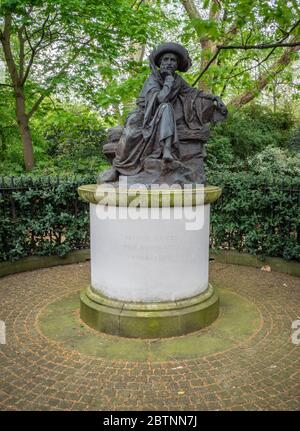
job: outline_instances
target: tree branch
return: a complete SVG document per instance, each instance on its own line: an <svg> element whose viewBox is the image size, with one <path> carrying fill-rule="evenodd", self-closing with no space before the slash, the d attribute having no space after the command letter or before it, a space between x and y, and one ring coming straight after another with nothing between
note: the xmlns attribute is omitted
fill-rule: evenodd
<svg viewBox="0 0 300 431"><path fill-rule="evenodd" d="M19 76L14 58L12 52L10 40L11 32L11 27L12 19L11 14L7 14L5 15L4 24L4 29L2 33L2 37L1 41L4 53L5 60L6 62L7 68L9 72L13 86L16 89L19 84Z"/></svg>
<svg viewBox="0 0 300 431"><path fill-rule="evenodd" d="M291 28L283 38L278 41L273 43L253 45L218 45L215 53L209 61L202 70L197 78L192 85L193 87L197 83L210 66L215 60L219 54L221 50L226 49L242 49L246 50L251 49L266 49L273 48L270 55L267 56L267 58L273 53L275 48L282 47L296 48L296 51L298 50L297 47L300 47L300 41L286 43L285 41L290 35L295 28L300 24L300 20L298 20Z"/></svg>
<svg viewBox="0 0 300 431"><path fill-rule="evenodd" d="M21 81L23 79L24 67L25 54L24 53L24 39L23 37L24 25L19 29L18 30L19 48L19 73Z"/></svg>
<svg viewBox="0 0 300 431"><path fill-rule="evenodd" d="M286 42L280 43L278 42L265 44L249 45L220 45L216 46L221 50L232 49L240 49L244 50L257 49L267 49L271 48L288 47L295 47L300 45L300 41L295 41L297 42Z"/></svg>
<svg viewBox="0 0 300 431"><path fill-rule="evenodd" d="M246 60L249 60L249 58L247 55L246 57L238 58L233 65L231 69L230 74L234 71L235 67L240 63ZM231 77L231 74L229 77L225 78L223 87L220 93L220 97L222 98L224 96L225 92L226 89L229 81ZM245 71L241 72L244 73L244 72Z"/></svg>
<svg viewBox="0 0 300 431"><path fill-rule="evenodd" d="M140 0L136 7L136 10L138 10L141 5L144 1L145 0Z"/></svg>
<svg viewBox="0 0 300 431"><path fill-rule="evenodd" d="M36 54L39 47L44 39L45 35L45 29L46 25L49 20L50 16L50 14L48 14L48 15L44 21L41 30L40 30L42 34L35 46L33 47L29 41L28 34L26 31L26 35L28 42L28 43L32 51L24 76L22 79L21 85L24 85L29 74Z"/></svg>
<svg viewBox="0 0 300 431"><path fill-rule="evenodd" d="M14 87L10 84L8 84L0 83L0 86L12 88Z"/></svg>
<svg viewBox="0 0 300 431"><path fill-rule="evenodd" d="M218 48L223 49L242 49L246 50L251 49L264 49L282 47L292 47L300 45L300 41L290 43L286 43L284 42L299 25L300 24L300 20L299 20L295 22L295 23L287 33L286 31L284 37L279 40L274 42L261 44L253 45L247 45L247 43L243 45L219 45Z"/></svg>
<svg viewBox="0 0 300 431"><path fill-rule="evenodd" d="M281 56L272 66L268 68L264 74L260 75L260 77L253 83L252 90L248 90L242 94L232 99L229 104L237 107L241 107L255 98L258 92L261 92L267 85L270 81L272 79L293 61L293 53L300 50L300 45L292 47L288 48L287 47Z"/></svg>
<svg viewBox="0 0 300 431"><path fill-rule="evenodd" d="M33 47L30 40L26 27L25 25L25 31L24 29L25 33L26 39L31 50L32 51L33 51Z"/></svg>
<svg viewBox="0 0 300 431"><path fill-rule="evenodd" d="M256 65L243 70L243 71L227 77L225 79L229 81L229 80L241 75L248 71L255 69L261 65L270 58L270 57L274 52L276 48L273 48L263 60L259 61Z"/></svg>
<svg viewBox="0 0 300 431"><path fill-rule="evenodd" d="M55 87L57 85L56 82L53 82L36 101L28 114L28 118L29 120L36 111L44 99ZM59 73L55 76L55 80L56 80L62 76L66 72L69 67L74 61L78 56L80 53L80 47L74 54L71 58L62 68ZM86 43L90 42L90 40L87 42Z"/></svg>
<svg viewBox="0 0 300 431"><path fill-rule="evenodd" d="M200 75L196 80L193 85L196 85L200 79L210 66L216 59L219 53L216 43L211 41L207 36L199 36L199 42L201 46L202 52L209 52L212 56L211 60L207 60L202 53L200 68L202 68ZM186 11L187 14L191 20L203 20L203 19L194 1L195 0L181 0L181 2ZM212 0L210 5L209 16L209 20L217 22L220 22L221 18L221 4L220 0ZM237 32L237 27L236 23L233 23L227 33L228 34L233 35ZM206 91L206 84L202 81L199 86L199 88ZM224 15L222 20L223 24L227 18L224 10ZM215 4L218 7L214 8ZM196 32L197 32L196 26L195 28Z"/></svg>
<svg viewBox="0 0 300 431"><path fill-rule="evenodd" d="M181 0L181 2L183 5L190 19L197 19L201 20L202 18L198 10L193 1L194 0Z"/></svg>
<svg viewBox="0 0 300 431"><path fill-rule="evenodd" d="M193 83L192 86L195 86L204 74L208 69L213 62L215 61L219 54L221 50L220 48L217 48L217 51L215 53L207 63L200 73L197 78Z"/></svg>

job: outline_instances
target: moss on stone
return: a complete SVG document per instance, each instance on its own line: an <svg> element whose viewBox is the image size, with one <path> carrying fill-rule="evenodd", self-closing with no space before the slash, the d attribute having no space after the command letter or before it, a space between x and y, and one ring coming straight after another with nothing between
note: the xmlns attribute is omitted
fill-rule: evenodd
<svg viewBox="0 0 300 431"><path fill-rule="evenodd" d="M211 285L206 292L191 298L179 301L170 302L144 303L123 302L109 299L93 291L88 287L87 291L81 293L81 302L80 315L82 320L94 329L102 332L125 337L146 338L169 337L185 334L189 332L194 331L209 325L217 318L219 309L218 297Z"/></svg>
<svg viewBox="0 0 300 431"><path fill-rule="evenodd" d="M97 184L86 184L88 185L83 185L78 188L78 193L81 198L87 202L94 204L99 204L104 198L106 203L111 206L128 206L138 195L140 198L140 205L146 207L182 206L184 204L189 206L193 206L213 203L220 197L222 190L220 187L207 185L208 186L189 189L160 189L155 190L149 189L147 190L130 188L125 190L112 188L110 184L105 191L105 185L98 186ZM126 201L121 199L125 195L126 197Z"/></svg>
<svg viewBox="0 0 300 431"><path fill-rule="evenodd" d="M245 341L255 333L260 326L261 318L259 311L253 303L241 296L227 290L219 289L221 313L217 320L207 328L179 337L150 339L130 338L123 338L98 332L90 328L79 319L79 294L72 294L48 305L39 317L38 324L43 334L54 341L61 343L67 348L78 351L82 354L95 357L100 357L119 360L148 361L164 361L178 359L190 359L204 356L229 349Z"/></svg>

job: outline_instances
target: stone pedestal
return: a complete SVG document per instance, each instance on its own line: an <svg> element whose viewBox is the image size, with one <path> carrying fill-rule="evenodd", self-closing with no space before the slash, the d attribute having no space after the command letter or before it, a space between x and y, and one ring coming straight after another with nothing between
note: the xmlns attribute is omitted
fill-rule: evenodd
<svg viewBox="0 0 300 431"><path fill-rule="evenodd" d="M79 188L79 195L90 203L91 249L91 286L81 294L81 319L95 329L120 336L150 338L181 335L201 328L208 325L218 317L218 296L208 281L209 247L209 220L210 206L221 194L221 188L211 186L187 190L120 190L116 191L108 186L87 185Z"/></svg>

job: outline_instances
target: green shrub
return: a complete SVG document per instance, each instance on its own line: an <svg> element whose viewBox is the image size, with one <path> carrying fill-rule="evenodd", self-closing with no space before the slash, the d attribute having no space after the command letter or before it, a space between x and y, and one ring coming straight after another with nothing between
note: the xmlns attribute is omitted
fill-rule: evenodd
<svg viewBox="0 0 300 431"><path fill-rule="evenodd" d="M230 172L216 173L210 172L209 183L218 185L223 188L222 198L212 205L212 226L211 239L213 248L232 249L260 256L277 256L288 260L293 259L300 260L300 178L279 176L271 181L268 176L251 173L238 173Z"/></svg>
<svg viewBox="0 0 300 431"><path fill-rule="evenodd" d="M296 154L300 155L300 126L298 123L291 131L288 142L288 148L290 152Z"/></svg>
<svg viewBox="0 0 300 431"><path fill-rule="evenodd" d="M266 178L273 179L282 179L286 176L291 177L296 177L300 178L300 155L294 155L285 150L268 146L268 147L248 160L248 170L256 174L263 174Z"/></svg>
<svg viewBox="0 0 300 431"><path fill-rule="evenodd" d="M228 166L232 166L235 160L235 156L233 150L230 140L227 136L222 136L213 133L206 146L207 154L206 164L208 169L213 169L218 166L223 165Z"/></svg>
<svg viewBox="0 0 300 431"><path fill-rule="evenodd" d="M70 105L56 101L55 108L50 101L45 101L40 108L32 118L30 125L34 152L35 168L29 175L56 175L62 172L66 174L85 174L92 171L97 173L108 165L102 151L102 146L106 139L106 130L107 126L99 116L87 107L77 104ZM14 101L9 93L4 94L0 86L0 175L16 175L24 173L23 148L15 118Z"/></svg>
<svg viewBox="0 0 300 431"><path fill-rule="evenodd" d="M89 110L87 107L79 105L65 105L58 103L56 109L48 109L48 106L44 107L45 112L43 117L37 117L32 124L32 128L40 138L40 142L34 144L36 159L36 165L34 173L38 174L55 175L62 171L71 174L84 174L93 170L97 174L107 163L102 151L103 144L106 140L106 128L104 124L97 114ZM36 151L40 149L40 154Z"/></svg>
<svg viewBox="0 0 300 431"><path fill-rule="evenodd" d="M15 116L15 102L11 92L8 88L0 86L0 173L2 174L9 173L15 175L21 173L23 170L23 152L18 128Z"/></svg>
<svg viewBox="0 0 300 431"><path fill-rule="evenodd" d="M212 217L211 244L213 248L234 249L260 256L275 256L290 259L300 260L300 183L299 178L286 177L270 180L266 175L250 173L238 173L228 172L210 172L208 180L210 184L220 185L223 189L222 197L212 205ZM88 204L79 199L76 188L82 184L95 183L95 174L86 177L70 178L38 177L21 177L5 181L6 185L0 189L0 261L12 260L31 255L64 255L70 251L89 247L89 225Z"/></svg>
<svg viewBox="0 0 300 431"><path fill-rule="evenodd" d="M214 127L212 132L212 136L208 144L208 159L215 159L228 164L227 160L231 158L244 160L262 151L268 146L284 148L288 147L289 138L294 124L294 120L292 114L287 111L282 111L274 113L268 108L260 105L250 105L238 110L230 108L228 117L226 121ZM224 156L224 144L226 148L225 159Z"/></svg>
<svg viewBox="0 0 300 431"><path fill-rule="evenodd" d="M75 178L22 177L6 179L3 187L2 183L0 194L0 261L13 260L32 255L57 255L62 256L73 250L89 247L89 219L88 204L79 199L77 193L77 188L80 184L95 182L95 176Z"/></svg>

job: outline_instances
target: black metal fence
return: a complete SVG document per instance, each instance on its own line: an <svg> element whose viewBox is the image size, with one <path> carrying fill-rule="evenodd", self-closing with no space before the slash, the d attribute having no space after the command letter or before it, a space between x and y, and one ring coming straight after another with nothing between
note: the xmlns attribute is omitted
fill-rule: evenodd
<svg viewBox="0 0 300 431"><path fill-rule="evenodd" d="M96 182L94 174L77 177L0 177L0 261L13 260L32 255L64 255L71 251L89 247L89 216L88 205L78 197L77 191L78 185ZM211 247L243 251L258 255L267 255L300 260L300 181L293 179L289 182L283 181L268 183L259 178L242 174L216 178L212 183L221 185L223 189L222 197L212 205L211 228Z"/></svg>

